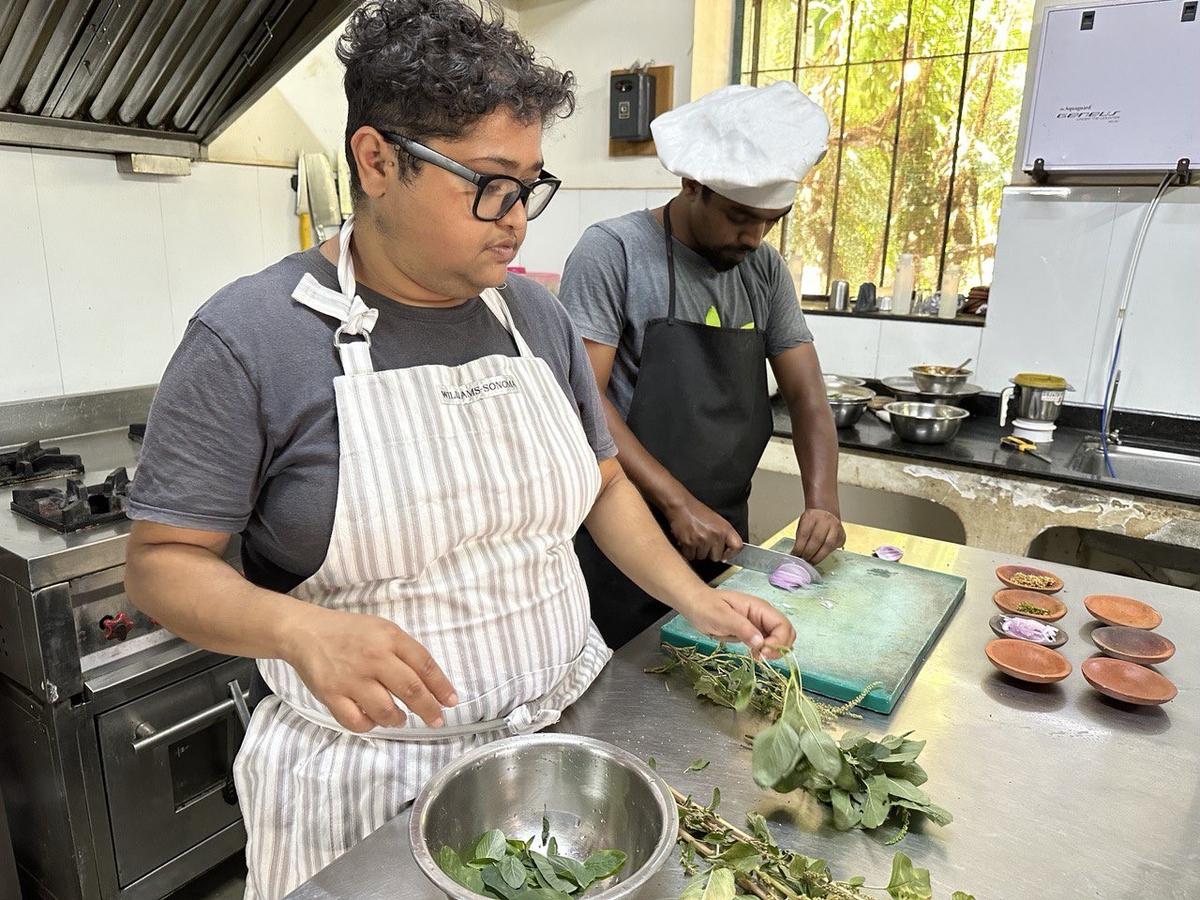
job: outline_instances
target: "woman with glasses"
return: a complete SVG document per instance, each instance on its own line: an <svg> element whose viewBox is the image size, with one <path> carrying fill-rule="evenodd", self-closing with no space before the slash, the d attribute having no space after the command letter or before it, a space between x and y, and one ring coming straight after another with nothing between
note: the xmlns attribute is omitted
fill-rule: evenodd
<svg viewBox="0 0 1200 900"><path fill-rule="evenodd" d="M270 693L256 706L234 768L247 830L248 897L281 897L397 813L437 769L478 743L544 728L584 692L611 655L589 617L588 596L571 540L582 523L624 573L707 632L772 655L794 637L787 620L763 601L707 587L669 545L617 462L583 344L564 311L538 284L506 273L532 221L547 207L559 185L541 160L542 128L573 108L572 77L534 60L533 51L498 15L449 0L393 0L362 5L339 43L348 102L347 144L355 211L336 238L221 289L193 318L156 394L131 498L127 586L133 601L177 635L215 651L254 658ZM233 533L240 534L244 575L222 560Z"/></svg>

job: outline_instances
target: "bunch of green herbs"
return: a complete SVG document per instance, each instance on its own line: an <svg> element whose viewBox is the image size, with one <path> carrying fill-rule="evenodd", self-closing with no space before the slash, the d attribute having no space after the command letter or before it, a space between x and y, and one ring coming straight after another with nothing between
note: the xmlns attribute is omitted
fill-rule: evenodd
<svg viewBox="0 0 1200 900"><path fill-rule="evenodd" d="M664 643L661 648L668 658L664 665L647 669L647 673L666 674L679 670L688 678L697 695L719 705L741 711L751 708L771 719L779 718L788 684L788 677L770 664L727 650L722 644L708 654L695 647L678 647ZM856 697L841 706L835 706L813 701L823 724L831 724L841 718L861 719L852 709L882 683L876 682L869 685Z"/></svg>
<svg viewBox="0 0 1200 900"><path fill-rule="evenodd" d="M917 811L941 827L953 821L950 812L934 804L920 786L928 780L926 772L917 761L926 741L912 740L909 733L872 740L866 732L849 730L837 741L825 729L817 707L803 692L799 671L793 660L779 718L753 738L752 769L756 784L783 793L801 789L833 808L833 826L843 832L854 828L877 829L892 819L900 829L890 843L898 842L907 832L910 814Z"/></svg>
<svg viewBox="0 0 1200 900"><path fill-rule="evenodd" d="M890 880L885 886L866 886L863 876L835 879L825 860L805 856L779 847L762 816L752 812L747 818L749 832L736 828L717 813L721 794L715 789L712 802L705 807L672 789L680 815L680 865L692 878L679 900L868 900L883 892L895 900L933 900L929 870L915 867L908 855L898 852L894 855ZM956 891L950 900L975 900L971 895Z"/></svg>
<svg viewBox="0 0 1200 900"><path fill-rule="evenodd" d="M842 718L861 718L850 711L879 683L872 684L843 706L835 707L809 699L803 692L798 666L792 657L788 675L770 665L720 647L708 654L696 648L662 645L669 659L664 665L646 671L663 674L681 670L698 695L717 704L740 711L752 708L774 721L753 740L753 775L759 786L786 793L801 788L832 808L834 826L840 830L880 828L890 821L899 829L889 843L896 843L906 835L912 811L920 812L938 825L948 825L953 815L934 804L921 787L929 778L917 760L926 742L912 739L911 734L887 735L875 741L864 731L847 730L838 742L825 729Z"/></svg>
<svg viewBox="0 0 1200 900"><path fill-rule="evenodd" d="M442 845L437 857L438 866L454 881L477 894L497 900L573 900L584 895L591 887L617 874L626 865L626 854L614 849L597 851L581 861L558 853L557 839L549 834L549 822L543 818L541 841L542 852L534 850L537 838L532 837L525 841L509 838L500 830L488 830L461 854L451 847Z"/></svg>

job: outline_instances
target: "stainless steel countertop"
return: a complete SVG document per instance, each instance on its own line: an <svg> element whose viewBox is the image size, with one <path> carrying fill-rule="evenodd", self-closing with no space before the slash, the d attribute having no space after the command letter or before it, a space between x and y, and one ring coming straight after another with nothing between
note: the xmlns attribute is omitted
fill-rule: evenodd
<svg viewBox="0 0 1200 900"><path fill-rule="evenodd" d="M966 599L890 718L868 713L862 725L875 733L909 731L929 742L919 761L929 771L928 794L956 816L945 829L923 822L895 849L862 832L834 832L826 810L803 795L763 792L754 785L742 736L760 729L762 720L700 702L682 678L643 674L643 667L659 663L656 627L619 651L587 694L566 713L556 729L607 740L643 757L655 756L658 769L676 788L706 800L719 785L724 816L737 825L751 809L766 816L780 844L829 860L836 875L866 875L868 884L887 884L892 852L900 848L931 873L936 897L946 899L955 888L984 898L1200 898L1200 666L1189 637L1200 635L1200 597L1194 592L1066 566L1055 566L1068 585L1060 595L1070 609L1060 624L1071 636L1062 650L1076 670L1059 686L1023 687L996 672L985 658L997 566L1020 558L851 525L848 548L864 553L885 542L904 547L908 563L967 577ZM1164 614L1161 632L1179 644L1177 656L1159 668L1179 686L1179 697L1162 708L1134 708L1110 701L1089 688L1078 668L1095 650L1088 637L1093 625L1081 601L1090 593L1125 593L1149 601ZM440 900L412 860L407 838L408 814L402 813L290 895L299 900ZM686 880L673 860L649 883L644 900L676 900ZM697 757L712 761L701 773L683 771Z"/></svg>
<svg viewBox="0 0 1200 900"><path fill-rule="evenodd" d="M131 522L123 521L63 535L20 516L9 509L13 490L34 487L61 487L66 483L64 478L53 478L0 488L0 575L26 588L36 589L123 563ZM136 468L140 445L128 438L128 428L124 427L80 436L43 440L43 446L60 448L63 453L81 455L86 471L82 477L89 485L102 482L113 469L124 465L132 478Z"/></svg>

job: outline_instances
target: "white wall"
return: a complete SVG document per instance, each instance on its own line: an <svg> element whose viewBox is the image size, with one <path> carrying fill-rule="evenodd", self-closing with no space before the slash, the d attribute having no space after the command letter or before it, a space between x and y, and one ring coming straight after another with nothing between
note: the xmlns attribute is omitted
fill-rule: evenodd
<svg viewBox="0 0 1200 900"><path fill-rule="evenodd" d="M997 392L1019 371L1041 371L1064 375L1076 389L1070 401L1102 406L1117 310L1135 235L1158 178L1123 177L1121 187L1097 177L1056 179L1056 185L1037 189L1019 169L1019 158L1002 204L988 318L977 356L975 380L988 390ZM1200 416L1200 248L1200 186L1172 189L1152 220L1135 279L1122 353L1117 407ZM822 358L828 369L853 371L869 363L872 325L835 322L832 328L812 318ZM954 328L921 325L925 356L941 361ZM1048 8L1073 4L1074 0L1036 0L1030 58L1037 59L1041 19ZM1020 134L1026 130L1035 71L1029 66ZM885 323L879 346L887 345L896 323Z"/></svg>
<svg viewBox="0 0 1200 900"><path fill-rule="evenodd" d="M1066 376L1076 389L1075 401L1103 405L1108 359L1114 336L1117 311L1135 236L1154 189L1146 187L1075 187L1056 195L1027 188L1009 188L1003 200L992 298L979 369L985 385L997 384L1019 371L1051 371ZM1134 283L1123 345L1117 407L1200 415L1200 252L1200 187L1187 187L1168 193L1151 222Z"/></svg>
<svg viewBox="0 0 1200 900"><path fill-rule="evenodd" d="M159 179L119 174L112 156L0 146L0 194L6 198L6 214L0 221L0 270L6 274L0 290L0 333L4 338L4 352L0 354L0 402L157 383L193 311L216 290L233 279L258 270L299 247L289 169L200 163L186 178Z"/></svg>
<svg viewBox="0 0 1200 900"><path fill-rule="evenodd" d="M609 189L575 190L562 188L555 196L551 204L541 216L529 224L526 239L513 265L522 266L532 271L561 273L567 257L585 228L590 224L636 210L664 205L677 192L670 189Z"/></svg>
<svg viewBox="0 0 1200 900"><path fill-rule="evenodd" d="M925 322L893 321L843 316L810 315L807 319L824 371L851 376L882 379L894 376L907 376L909 367L924 363L955 365L968 358L978 359L984 328L939 324L935 321Z"/></svg>
<svg viewBox="0 0 1200 900"><path fill-rule="evenodd" d="M333 49L343 29L340 25L260 99L240 116L208 146L208 157L213 161L295 166L298 152L323 152L333 161L343 143L347 106L341 79L344 70Z"/></svg>
<svg viewBox="0 0 1200 900"><path fill-rule="evenodd" d="M336 44L345 28L342 22L261 98L220 134L208 148L209 159L215 161L287 166L295 166L298 152L324 152L332 161L343 145L347 106L342 84L343 68L335 53ZM512 0L500 4L510 25L519 27L519 14Z"/></svg>
<svg viewBox="0 0 1200 900"><path fill-rule="evenodd" d="M578 83L576 114L553 127L543 143L547 167L573 188L668 188L678 185L678 179L665 171L654 157L608 157L608 88L610 72L638 62L674 66L674 106L690 100L694 0L524 0L518 4L519 29L541 55L574 72Z"/></svg>

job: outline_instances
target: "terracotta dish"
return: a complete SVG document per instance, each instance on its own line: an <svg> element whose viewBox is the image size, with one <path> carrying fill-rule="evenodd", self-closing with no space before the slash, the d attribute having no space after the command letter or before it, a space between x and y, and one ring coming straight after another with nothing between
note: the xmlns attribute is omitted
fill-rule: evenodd
<svg viewBox="0 0 1200 900"><path fill-rule="evenodd" d="M1126 661L1099 656L1086 660L1081 667L1085 679L1099 692L1120 701L1140 705L1160 705L1171 701L1178 693L1176 686L1166 677L1151 669Z"/></svg>
<svg viewBox="0 0 1200 900"><path fill-rule="evenodd" d="M1152 630L1162 623L1162 616L1153 607L1132 598L1116 595L1091 595L1084 598L1084 605L1092 616L1108 625Z"/></svg>
<svg viewBox="0 0 1200 900"><path fill-rule="evenodd" d="M1093 643L1106 655L1117 659L1140 664L1157 664L1170 659L1175 653L1175 645L1167 638L1150 631L1123 626L1109 626L1095 630L1092 634Z"/></svg>
<svg viewBox="0 0 1200 900"><path fill-rule="evenodd" d="M1016 565L1005 565L997 568L996 574L1000 581L1010 588L1025 590L1031 590L1046 594L1058 593L1065 586L1062 579L1050 572L1032 567ZM1053 579L1053 584L1049 584L1045 587L1032 587L1013 580L1013 575L1022 574L1050 579Z"/></svg>
<svg viewBox="0 0 1200 900"><path fill-rule="evenodd" d="M1053 622L1063 618L1067 611L1066 605L1061 601L1046 594L1020 589L1001 589L994 594L993 601L1001 610L1012 615L1023 616L1045 622ZM1047 613L1037 613L1019 608L1024 604L1032 608L1045 609Z"/></svg>
<svg viewBox="0 0 1200 900"><path fill-rule="evenodd" d="M993 665L1001 671L1017 679L1033 683L1046 684L1060 681L1068 676L1072 670L1071 664L1057 651L1027 641L1005 638L990 641L984 651Z"/></svg>

